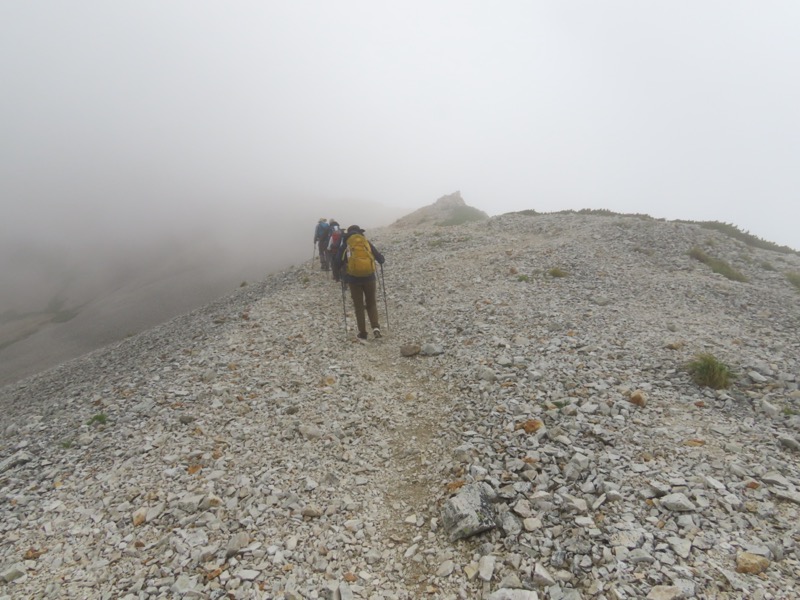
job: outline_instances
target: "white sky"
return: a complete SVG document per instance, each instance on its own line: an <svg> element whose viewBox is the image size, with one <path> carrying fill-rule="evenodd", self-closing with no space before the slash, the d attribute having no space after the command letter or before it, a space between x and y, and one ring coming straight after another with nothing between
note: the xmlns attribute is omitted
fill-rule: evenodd
<svg viewBox="0 0 800 600"><path fill-rule="evenodd" d="M605 208L660 217L731 222L767 240L800 248L800 3L793 1L568 1L369 0L201 1L10 0L0 4L0 198L4 236L34 230L46 234L84 222L98 229L146 220L155 210L161 219L229 207L246 210L248 202L273 203L276 210L287 209L286 198L329 198L333 203L351 198L416 209L458 189L467 203L493 214L525 209ZM320 214L309 213L309 231Z"/></svg>

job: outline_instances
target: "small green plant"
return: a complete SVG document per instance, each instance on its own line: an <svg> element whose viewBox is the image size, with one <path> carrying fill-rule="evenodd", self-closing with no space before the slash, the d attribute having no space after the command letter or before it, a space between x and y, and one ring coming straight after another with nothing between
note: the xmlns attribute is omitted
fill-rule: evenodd
<svg viewBox="0 0 800 600"><path fill-rule="evenodd" d="M73 441L71 440L62 440L64 441L60 442L60 447L63 449L69 449L73 446Z"/></svg>
<svg viewBox="0 0 800 600"><path fill-rule="evenodd" d="M695 246L688 253L690 257L709 266L713 272L720 274L733 281L746 282L747 278L741 273L724 261L715 258L708 255L700 248Z"/></svg>
<svg viewBox="0 0 800 600"><path fill-rule="evenodd" d="M719 231L732 238L740 241L752 247L766 249L785 254L800 254L800 252L789 247L780 245L767 241L740 229L736 226L732 224L719 222L715 221L711 222L707 221L689 221L679 220L678 223L684 223L695 224L707 229Z"/></svg>
<svg viewBox="0 0 800 600"><path fill-rule="evenodd" d="M800 273L796 272L787 272L785 275L788 281L795 287L800 290Z"/></svg>
<svg viewBox="0 0 800 600"><path fill-rule="evenodd" d="M108 419L107 415L103 413L98 413L93 416L87 421L87 425L106 424Z"/></svg>
<svg viewBox="0 0 800 600"><path fill-rule="evenodd" d="M776 269L772 264L767 261L761 261L760 264L761 268L767 271L775 271Z"/></svg>
<svg viewBox="0 0 800 600"><path fill-rule="evenodd" d="M439 248L443 246L444 242L443 240L439 239L430 242L429 245L430 246L435 248Z"/></svg>
<svg viewBox="0 0 800 600"><path fill-rule="evenodd" d="M530 281L530 277L528 275L522 274L517 276L517 281L522 282L528 282Z"/></svg>
<svg viewBox="0 0 800 600"><path fill-rule="evenodd" d="M553 267L548 272L551 277L560 278L569 276L568 272L558 267Z"/></svg>
<svg viewBox="0 0 800 600"><path fill-rule="evenodd" d="M310 281L308 276L304 276L302 279L302 283L306 284Z"/></svg>
<svg viewBox="0 0 800 600"><path fill-rule="evenodd" d="M733 371L725 364L709 353L698 353L695 358L686 365L686 369L689 373L696 384L714 389L724 389L729 387L730 381L735 375Z"/></svg>
<svg viewBox="0 0 800 600"><path fill-rule="evenodd" d="M784 407L782 411L784 415L789 416L795 416L800 415L799 411L793 408L789 407Z"/></svg>
<svg viewBox="0 0 800 600"><path fill-rule="evenodd" d="M241 282L239 287L246 287L248 285L247 282L248 281L243 281Z"/></svg>

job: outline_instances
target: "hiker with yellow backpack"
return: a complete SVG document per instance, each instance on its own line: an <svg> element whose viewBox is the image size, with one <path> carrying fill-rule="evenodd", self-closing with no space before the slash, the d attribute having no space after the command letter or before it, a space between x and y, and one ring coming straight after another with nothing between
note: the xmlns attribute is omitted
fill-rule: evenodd
<svg viewBox="0 0 800 600"><path fill-rule="evenodd" d="M365 312L369 319L374 338L380 338L381 334L377 303L377 289L376 264L383 265L385 261L384 257L364 235L365 231L356 225L351 225L344 235L340 250L334 258L337 270L341 277L343 289L346 283L349 287L355 313L358 329L357 337L362 340L366 340L368 336L366 326Z"/></svg>

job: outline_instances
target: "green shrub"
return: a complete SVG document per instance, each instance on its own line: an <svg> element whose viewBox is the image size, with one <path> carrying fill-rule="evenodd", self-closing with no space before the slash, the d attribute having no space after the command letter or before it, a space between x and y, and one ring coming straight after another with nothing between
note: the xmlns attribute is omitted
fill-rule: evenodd
<svg viewBox="0 0 800 600"><path fill-rule="evenodd" d="M551 268L548 272L551 277L559 278L563 277L567 277L569 274L568 272L558 267L553 267L555 268Z"/></svg>
<svg viewBox="0 0 800 600"><path fill-rule="evenodd" d="M598 209L584 208L576 211L572 209L557 211L553 214L573 214L606 217L633 217L642 220L655 220L650 215L639 213L621 213L609 210L610 209ZM664 219L657 219L662 221Z"/></svg>
<svg viewBox="0 0 800 600"><path fill-rule="evenodd" d="M786 254L800 254L799 252L787 246L784 246L769 242L740 229L736 225L714 221L702 221L704 222L678 220L678 222L698 225L704 228L719 231L728 236L743 242L749 246L770 250Z"/></svg>
<svg viewBox="0 0 800 600"><path fill-rule="evenodd" d="M785 275L788 281L798 289L800 290L800 273L796 272L787 272Z"/></svg>
<svg viewBox="0 0 800 600"><path fill-rule="evenodd" d="M695 383L701 386L708 387L715 389L724 389L730 386L730 381L735 375L733 371L726 365L717 359L711 353L698 353L693 360L686 364L686 368Z"/></svg>
<svg viewBox="0 0 800 600"><path fill-rule="evenodd" d="M761 261L760 264L761 268L768 271L775 271L776 269L772 264L767 261Z"/></svg>
<svg viewBox="0 0 800 600"><path fill-rule="evenodd" d="M713 272L720 274L729 279L735 281L744 282L749 281L743 274L732 267L726 262L707 255L701 248L694 246L689 252L690 257L703 263L709 266Z"/></svg>
<svg viewBox="0 0 800 600"><path fill-rule="evenodd" d="M530 280L529 276L524 274L520 275L518 275L517 280L517 281L522 282L529 282Z"/></svg>
<svg viewBox="0 0 800 600"><path fill-rule="evenodd" d="M90 418L87 422L87 425L104 424L107 422L108 418L106 414L102 413L98 413Z"/></svg>

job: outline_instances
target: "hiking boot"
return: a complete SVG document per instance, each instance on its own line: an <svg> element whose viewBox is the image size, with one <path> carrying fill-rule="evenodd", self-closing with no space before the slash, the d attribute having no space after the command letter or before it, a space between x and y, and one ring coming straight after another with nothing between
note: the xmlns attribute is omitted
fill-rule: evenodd
<svg viewBox="0 0 800 600"><path fill-rule="evenodd" d="M380 328L377 328L377 327L373 329L373 334L374 338L378 339L382 337Z"/></svg>
<svg viewBox="0 0 800 600"><path fill-rule="evenodd" d="M357 338L362 340L366 340L367 338L367 333L365 332L360 332L357 334Z"/></svg>

